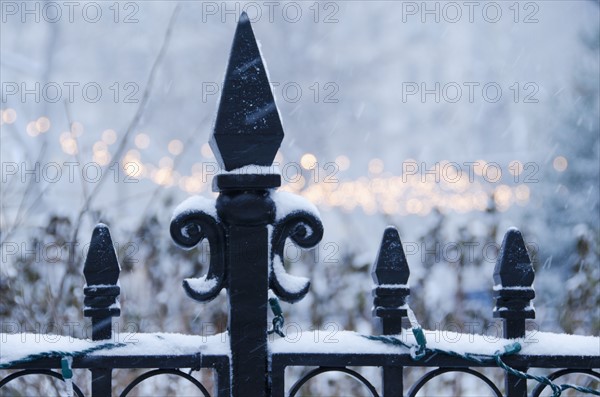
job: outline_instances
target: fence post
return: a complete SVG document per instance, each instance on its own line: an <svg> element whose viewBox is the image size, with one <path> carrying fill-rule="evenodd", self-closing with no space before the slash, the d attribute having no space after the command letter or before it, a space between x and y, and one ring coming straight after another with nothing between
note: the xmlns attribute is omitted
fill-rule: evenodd
<svg viewBox="0 0 600 397"><path fill-rule="evenodd" d="M92 318L92 340L106 340L112 338L112 317L120 316L120 307L117 298L120 293L120 288L117 284L120 271L120 268L108 227L103 224L98 224L94 229L83 271L86 281L86 286L84 290L84 316ZM92 378L92 397L106 397L111 395L112 368L107 368L91 368Z"/></svg>
<svg viewBox="0 0 600 397"><path fill-rule="evenodd" d="M279 174L264 171L260 166L267 168L271 166L284 134L261 56L247 15L242 13L234 37L213 134L209 142L222 170L231 171L247 167L247 171L232 172L216 175L213 181L213 190L220 192L216 202L217 214L225 229L228 290L230 306L228 324L232 357L232 397L262 397L268 395L268 383L267 308L269 284L269 260L270 230L268 226L275 222L275 205L268 191L281 185L281 178Z"/></svg>
<svg viewBox="0 0 600 397"><path fill-rule="evenodd" d="M267 314L269 288L279 298L292 303L302 298L308 291L309 283L275 268L275 259L283 261L283 250L287 237L302 248L312 248L322 239L323 228L317 214L306 209L306 203L299 203L297 198L290 203L288 195L275 196L272 191L281 185L281 176L273 161L284 136L283 130L266 71L248 16L243 12L240 17L234 37L213 132L209 143L222 171L213 178L213 191L220 192L214 204L208 199L195 199L178 210L171 222L171 236L178 245L185 249L193 248L206 238L210 243L211 261L207 274L200 278L184 280L183 287L191 298L204 302L215 298L224 286L227 290L229 301L228 334L231 351L231 397L265 397L271 394L271 381L269 368ZM302 289L291 288L278 277L302 282ZM283 204L279 214L275 201Z"/></svg>
<svg viewBox="0 0 600 397"><path fill-rule="evenodd" d="M374 298L373 303L373 315L377 321L378 331L385 335L394 335L402 333L402 319L407 316L406 301L411 291L407 284L410 272L397 229L389 225L384 232L379 251L371 272L371 276L376 285L372 292ZM383 396L387 397L403 395L403 366L384 366L382 377Z"/></svg>
<svg viewBox="0 0 600 397"><path fill-rule="evenodd" d="M534 275L534 270L521 233L515 228L511 228L505 234L493 275L494 283L494 296L496 300L496 305L493 312L493 318L503 318L503 337L511 339L525 337L526 327L526 319L535 317L535 311L531 302L535 295L533 287ZM527 397L527 384L526 380L507 373L505 380L506 393L508 397ZM516 368L525 372L528 368Z"/></svg>

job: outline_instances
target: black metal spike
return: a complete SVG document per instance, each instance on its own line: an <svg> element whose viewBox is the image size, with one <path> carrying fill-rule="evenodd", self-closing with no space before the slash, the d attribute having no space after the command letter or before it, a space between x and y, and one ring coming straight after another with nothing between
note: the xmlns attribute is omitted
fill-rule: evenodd
<svg viewBox="0 0 600 397"><path fill-rule="evenodd" d="M525 319L530 318L535 318L535 311L530 301L536 296L533 288L534 270L521 232L515 228L510 228L505 235L493 274L494 284L494 296L496 300L496 306L493 313L493 317L519 321L518 332L515 326L509 328L516 333L507 337L519 337L524 335Z"/></svg>
<svg viewBox="0 0 600 397"><path fill-rule="evenodd" d="M110 339L112 332L111 317L120 316L120 306L117 299L120 293L120 288L117 284L120 271L120 268L108 227L103 224L98 224L94 229L83 271L87 285L84 289L84 316L92 318L92 340L99 340Z"/></svg>
<svg viewBox="0 0 600 397"><path fill-rule="evenodd" d="M496 300L496 304L493 310L493 317L503 319L503 337L511 339L526 337L526 319L535 318L535 310L530 301L536 296L533 288L534 274L532 263L526 248L521 232L515 228L510 228L505 235L494 271L493 278L495 284L493 294ZM505 379L505 387L509 396L527 396L527 383L520 378L509 373ZM521 371L527 371L527 367L515 367Z"/></svg>
<svg viewBox="0 0 600 397"><path fill-rule="evenodd" d="M495 284L505 287L531 287L534 280L534 269L521 233L517 228L510 228L505 235L494 271L493 277Z"/></svg>
<svg viewBox="0 0 600 397"><path fill-rule="evenodd" d="M389 225L384 232L378 254L370 274L376 285L372 292L373 298L373 309L372 313L375 318L375 331L385 335L396 335L402 333L402 319L407 316L407 299L411 292L407 285L410 271L403 249L399 234L396 228ZM401 395L403 388L403 368L398 366L385 366L382 372L382 390L384 396Z"/></svg>
<svg viewBox="0 0 600 397"><path fill-rule="evenodd" d="M93 232L87 256L84 267L84 274L88 286L97 285L114 285L117 283L120 271L120 267L117 258L114 247L108 227L104 224L100 223L95 228Z"/></svg>
<svg viewBox="0 0 600 397"><path fill-rule="evenodd" d="M409 267L403 249L399 234L396 228L392 226L388 226L384 232L382 240L378 254L371 273L373 280L376 284L406 284L410 274Z"/></svg>
<svg viewBox="0 0 600 397"><path fill-rule="evenodd" d="M282 141L284 133L260 52L247 15L242 12L234 37L213 134L210 141L211 147L221 167L228 171L248 165L270 166Z"/></svg>
<svg viewBox="0 0 600 397"><path fill-rule="evenodd" d="M407 315L407 298L410 294L410 289L407 284L410 272L397 229L391 225L385 230L377 257L372 269L371 275L376 285L372 292L373 298L373 316L381 319L381 333L386 334L396 334L402 331L402 318Z"/></svg>

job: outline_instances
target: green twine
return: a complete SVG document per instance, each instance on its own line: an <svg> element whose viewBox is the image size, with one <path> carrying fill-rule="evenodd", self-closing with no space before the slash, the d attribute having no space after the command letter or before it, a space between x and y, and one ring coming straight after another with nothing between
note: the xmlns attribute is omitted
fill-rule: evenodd
<svg viewBox="0 0 600 397"><path fill-rule="evenodd" d="M83 356L100 350L109 350L117 347L121 347L127 345L124 343L115 343L109 342L90 347L79 351L72 352L68 352L56 350L47 351L28 355L23 358L9 362L4 364L0 364L0 369L8 369L12 366L31 362L45 358L61 358L61 374L65 383L65 391L67 397L71 397L74 395L73 390L73 373L71 365L73 357Z"/></svg>
<svg viewBox="0 0 600 397"><path fill-rule="evenodd" d="M126 346L126 343L116 343L110 342L97 345L83 350L71 352L65 351L54 350L31 354L20 359L9 362L4 364L0 364L0 369L8 369L13 366L32 362L40 359L49 358L58 358L77 357L101 350L108 350L119 347ZM61 359L61 368L65 371L65 365Z"/></svg>
<svg viewBox="0 0 600 397"><path fill-rule="evenodd" d="M412 331L417 343L416 349L411 348L411 355L415 360L419 360L425 356L427 348L426 345L426 339L424 333L420 327L414 328L413 326Z"/></svg>
<svg viewBox="0 0 600 397"><path fill-rule="evenodd" d="M502 361L502 357L513 355L519 353L521 349L521 345L517 342L504 346L504 352L497 351L492 355L468 353L462 353L434 348L435 349L427 348L424 332L421 328L413 328L412 331L417 342L417 345L410 345L393 336L385 335L376 336L368 335L360 335L369 340L379 341L383 343L406 348L410 350L412 359L417 361L423 358L427 353L434 354L443 354L464 359L481 364L487 364L494 363L508 373L523 379L534 380L551 388L554 397L560 397L563 390L572 389L584 393L600 396L600 391L581 386L569 384L557 384L551 381L548 377L529 374L518 370L511 367Z"/></svg>
<svg viewBox="0 0 600 397"><path fill-rule="evenodd" d="M71 367L72 361L72 357L63 357L61 360L61 372L63 379L65 383L65 391L67 397L74 397L73 382L72 380L73 376L73 372Z"/></svg>
<svg viewBox="0 0 600 397"><path fill-rule="evenodd" d="M279 303L279 301L276 297L272 297L268 299L271 310L274 316L272 322L273 326L271 330L267 331L269 335L275 333L282 337L286 337L282 330L284 322L283 312Z"/></svg>
<svg viewBox="0 0 600 397"><path fill-rule="evenodd" d="M73 372L71 366L71 360L67 357L63 357L61 360L61 372L64 380L73 378Z"/></svg>
<svg viewBox="0 0 600 397"><path fill-rule="evenodd" d="M544 376L538 376L526 373L513 368L504 363L501 358L501 355L495 354L494 358L498 366L505 370L508 373L523 379L535 380L539 383L547 385L552 389L553 397L559 397L562 393L563 390L572 389L579 392L600 396L600 391L592 389L587 387L569 384L559 384L553 383L550 379Z"/></svg>

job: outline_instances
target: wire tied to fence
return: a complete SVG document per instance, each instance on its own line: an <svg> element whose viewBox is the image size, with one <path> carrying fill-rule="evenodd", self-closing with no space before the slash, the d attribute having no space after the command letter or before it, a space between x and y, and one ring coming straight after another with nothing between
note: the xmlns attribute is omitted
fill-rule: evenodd
<svg viewBox="0 0 600 397"><path fill-rule="evenodd" d="M534 380L551 388L553 393L553 397L557 397L561 396L562 392L568 389L572 389L579 392L600 396L600 391L582 386L570 384L561 384L559 385L553 382L548 378L544 376L538 376L523 372L513 368L504 363L501 358L501 355L495 354L494 358L498 366L505 370L506 372L521 378L524 379Z"/></svg>
<svg viewBox="0 0 600 397"><path fill-rule="evenodd" d="M511 367L502 361L502 357L518 354L521 350L522 346L518 341L504 346L504 351L496 351L493 355L470 353L460 353L453 351L435 348L428 348L426 338L424 332L412 310L409 307L407 310L408 318L411 324L412 332L417 343L413 344L406 343L394 336L384 335L375 336L371 335L361 335L367 339L377 341L396 346L400 346L408 349L413 360L418 361L428 354L444 354L472 361L480 364L485 363L495 363L507 373L526 380L534 380L551 388L553 393L552 397L560 397L563 391L571 389L584 393L600 396L600 391L586 387L570 384L557 384L553 382L548 377L529 374L518 370Z"/></svg>
<svg viewBox="0 0 600 397"><path fill-rule="evenodd" d="M411 325L412 332L417 342L417 345L413 345L410 349L411 357L415 360L419 360L425 356L427 348L426 345L426 338L422 329L414 313L409 306L407 309L408 318Z"/></svg>
<svg viewBox="0 0 600 397"><path fill-rule="evenodd" d="M72 365L72 357L63 357L61 360L61 373L64 380L65 384L66 397L74 397L73 382L72 380L73 376L73 372L71 367Z"/></svg>
<svg viewBox="0 0 600 397"><path fill-rule="evenodd" d="M119 347L126 346L126 343L118 343L110 342L101 344L77 351L65 351L53 350L30 354L22 358L5 363L0 365L0 369L7 369L15 365L27 363L46 358L61 358L61 374L65 383L65 391L66 397L73 397L74 393L73 380L72 361L74 357L84 356L91 353L103 350L108 350Z"/></svg>
<svg viewBox="0 0 600 397"><path fill-rule="evenodd" d="M273 328L267 332L269 335L275 333L282 337L286 337L282 330L284 323L284 319L283 312L279 303L279 301L276 297L272 296L268 300L271 310L274 316L272 322Z"/></svg>
<svg viewBox="0 0 600 397"><path fill-rule="evenodd" d="M0 365L0 369L10 369L12 366L29 363L40 359L51 358L61 358L61 360L66 357L70 357L71 358L83 356L91 353L103 350L110 350L119 347L126 346L126 343L109 342L100 344L84 349L77 351L67 351L53 350L30 354L22 358L5 363ZM62 367L62 360L61 362L61 369Z"/></svg>

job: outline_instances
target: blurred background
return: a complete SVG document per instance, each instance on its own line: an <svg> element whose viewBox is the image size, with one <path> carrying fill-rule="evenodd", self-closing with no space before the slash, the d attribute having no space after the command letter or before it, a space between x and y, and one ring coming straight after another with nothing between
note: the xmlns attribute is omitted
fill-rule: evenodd
<svg viewBox="0 0 600 397"><path fill-rule="evenodd" d="M286 135L276 159L284 181L282 189L302 195L319 207L325 228L324 240L313 251L303 252L291 245L285 249L288 272L312 278L312 292L300 303L283 306L287 321L306 329L371 331L371 268L386 224L398 226L410 267L411 306L424 327L465 332L498 333L492 314L492 273L503 234L509 226L517 226L525 236L536 271L536 318L530 329L592 335L600 334L599 201L600 11L597 1L507 2L393 2L389 1L307 2L19 2L3 1L0 45L2 92L0 108L2 177L0 233L2 248L0 317L3 332L50 332L84 337L82 266L93 227L99 221L109 224L121 264L121 314L114 329L124 334L157 331L206 334L225 330L227 303L225 295L203 306L186 298L180 280L206 272L209 247L184 253L172 244L168 231L173 208L190 195L215 197L210 184L218 168L208 144L238 13L247 11L261 46ZM365 395L332 374L305 387L307 395ZM436 392L458 395L479 389L450 377L440 383ZM140 386L139 395L169 394L168 385ZM47 385L39 381L21 386L28 396ZM117 370L115 391L132 375Z"/></svg>

